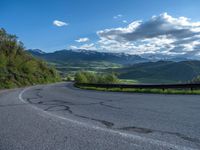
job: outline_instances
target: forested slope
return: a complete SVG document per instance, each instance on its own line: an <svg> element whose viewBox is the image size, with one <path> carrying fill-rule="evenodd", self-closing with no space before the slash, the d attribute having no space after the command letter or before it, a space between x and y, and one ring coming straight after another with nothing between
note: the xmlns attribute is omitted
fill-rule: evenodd
<svg viewBox="0 0 200 150"><path fill-rule="evenodd" d="M4 29L0 29L0 88L7 88L18 87L22 86L29 85L59 81L61 79L60 78L57 72L54 68L50 67L43 61L37 59L33 57L25 51L25 49L23 45L23 43L19 42L16 36L14 35L8 34Z"/></svg>

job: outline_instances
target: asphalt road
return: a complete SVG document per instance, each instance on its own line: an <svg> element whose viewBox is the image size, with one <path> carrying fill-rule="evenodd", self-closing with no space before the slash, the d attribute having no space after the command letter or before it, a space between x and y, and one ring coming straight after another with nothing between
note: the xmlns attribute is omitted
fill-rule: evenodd
<svg viewBox="0 0 200 150"><path fill-rule="evenodd" d="M59 84L42 85L20 89L9 90L0 92L0 150L113 150L139 150L144 149L151 150L179 149L181 150L200 149L200 96L190 95L168 95L121 93L105 92L81 90L73 87L72 83L57 83Z"/></svg>

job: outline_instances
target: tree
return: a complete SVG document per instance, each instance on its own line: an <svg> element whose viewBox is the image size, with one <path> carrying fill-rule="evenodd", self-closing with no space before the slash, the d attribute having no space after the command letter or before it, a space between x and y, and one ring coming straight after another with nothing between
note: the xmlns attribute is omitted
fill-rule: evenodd
<svg viewBox="0 0 200 150"><path fill-rule="evenodd" d="M0 29L0 88L19 87L17 86L31 85L35 83L45 83L59 81L60 77L56 70L52 67L48 66L47 64L42 61L37 59L25 52L25 47L24 49L23 43L18 40L17 36L10 34L7 33L4 29Z"/></svg>

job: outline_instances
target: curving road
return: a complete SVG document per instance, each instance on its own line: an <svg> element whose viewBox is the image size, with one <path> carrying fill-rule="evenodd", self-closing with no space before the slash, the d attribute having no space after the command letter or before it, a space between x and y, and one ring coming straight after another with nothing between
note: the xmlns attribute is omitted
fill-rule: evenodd
<svg viewBox="0 0 200 150"><path fill-rule="evenodd" d="M130 150L153 149L151 150L176 149L184 150L200 149L200 96L190 95L167 95L145 94L118 93L108 92L88 91L75 88L72 83L57 83L59 84L41 85L20 89L8 90L0 92L0 150L96 150Z"/></svg>

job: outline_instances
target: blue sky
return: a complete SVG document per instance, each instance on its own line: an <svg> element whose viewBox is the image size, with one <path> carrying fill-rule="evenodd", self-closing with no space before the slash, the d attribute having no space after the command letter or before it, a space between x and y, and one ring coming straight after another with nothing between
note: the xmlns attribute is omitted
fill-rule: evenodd
<svg viewBox="0 0 200 150"><path fill-rule="evenodd" d="M148 22L153 16L157 16L159 20L159 16L165 13L174 18L178 18L183 16L191 19L190 22L200 22L200 0L177 0L173 1L171 0L167 1L161 0L108 0L0 0L1 4L0 15L0 26L6 29L10 33L16 34L19 38L25 44L26 48L38 48L43 50L49 52L61 49L72 48L89 48L89 47L100 50L104 49L109 51L109 48L107 49L99 44L100 43L109 41L105 35L106 34L97 35L98 31L105 31L106 29L129 28L126 26L135 21L139 21ZM133 53L135 52L122 46L122 52L127 52L129 50ZM145 41L133 41L135 46ZM120 40L112 39L118 42ZM61 20L61 26L59 23ZM62 22L64 23L62 27Z"/></svg>

